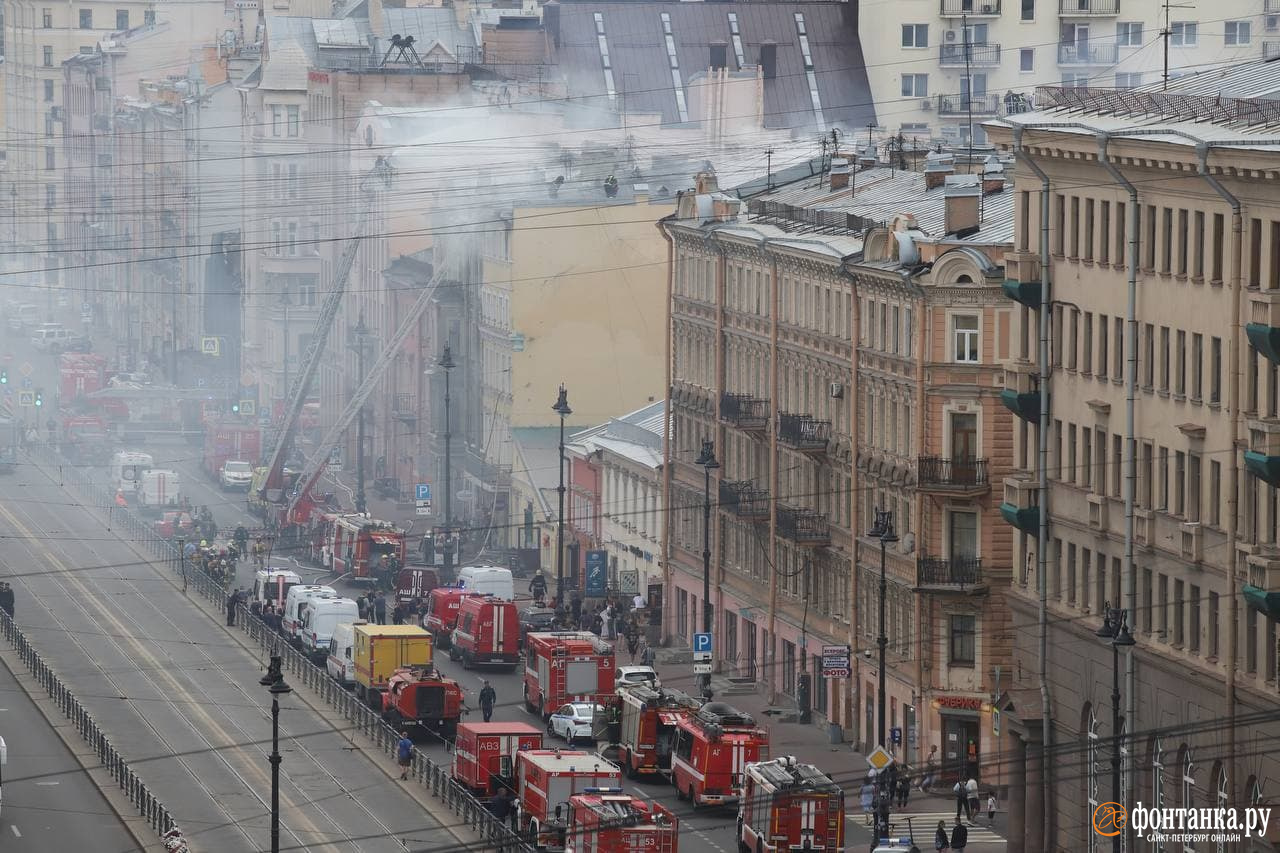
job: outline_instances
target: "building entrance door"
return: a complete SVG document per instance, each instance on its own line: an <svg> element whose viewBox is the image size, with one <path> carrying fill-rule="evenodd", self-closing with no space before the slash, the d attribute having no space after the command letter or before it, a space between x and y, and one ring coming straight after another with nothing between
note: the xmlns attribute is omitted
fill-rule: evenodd
<svg viewBox="0 0 1280 853"><path fill-rule="evenodd" d="M972 718L942 715L943 739L943 780L948 788L957 781L966 781L971 777L981 782L979 771L979 721Z"/></svg>

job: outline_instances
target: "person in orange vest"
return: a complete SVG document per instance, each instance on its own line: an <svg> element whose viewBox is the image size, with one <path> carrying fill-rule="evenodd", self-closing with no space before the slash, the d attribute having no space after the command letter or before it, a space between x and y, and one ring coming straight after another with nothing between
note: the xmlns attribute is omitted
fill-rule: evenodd
<svg viewBox="0 0 1280 853"><path fill-rule="evenodd" d="M122 489L118 489L116 493L115 500L116 506L123 508L127 506L127 501Z"/></svg>

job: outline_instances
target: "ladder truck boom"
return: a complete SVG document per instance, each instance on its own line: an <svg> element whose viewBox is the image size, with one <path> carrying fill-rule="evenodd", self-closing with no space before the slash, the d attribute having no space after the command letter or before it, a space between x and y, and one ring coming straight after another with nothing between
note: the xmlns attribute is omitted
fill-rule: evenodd
<svg viewBox="0 0 1280 853"><path fill-rule="evenodd" d="M305 500L321 476L328 462L332 448L337 445L341 436L357 418L360 410L374 391L381 377L391 365L399 349L412 331L432 298L444 276L442 271L437 271L423 289L374 363L369 368L363 381L338 418L324 435L298 477L296 488L289 502L287 518L293 518L296 507Z"/></svg>
<svg viewBox="0 0 1280 853"><path fill-rule="evenodd" d="M366 204L353 235L348 241L336 267L332 285L326 295L317 318L312 338L303 357L302 366L289 391L282 422L272 453L269 459L260 497L270 503L279 503L283 500L285 455L296 431L297 425L329 338L349 280L357 252L373 220L373 193L375 178L385 188L390 186L390 166L384 157L379 157L374 166L362 179L360 187L366 194Z"/></svg>

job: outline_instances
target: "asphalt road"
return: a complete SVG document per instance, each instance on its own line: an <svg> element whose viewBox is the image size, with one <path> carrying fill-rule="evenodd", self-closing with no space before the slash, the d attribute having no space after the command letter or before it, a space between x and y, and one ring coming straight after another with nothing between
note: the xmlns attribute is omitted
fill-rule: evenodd
<svg viewBox="0 0 1280 853"><path fill-rule="evenodd" d="M126 853L138 848L101 793L5 665L0 664L0 734L8 745L7 763L3 768L3 809L0 815L0 848L9 853L42 853L55 849Z"/></svg>
<svg viewBox="0 0 1280 853"><path fill-rule="evenodd" d="M175 815L178 823L201 850L256 851L266 847L269 829L270 697L258 683L262 666L218 623L186 600L163 572L144 562L141 553L112 533L101 516L79 504L57 481L57 471L26 464L8 480L0 504L0 575L13 582L17 598L16 621L108 733L115 745ZM281 700L281 849L397 852L431 837L433 845L451 838L381 765L389 763L381 754L367 754L295 695ZM31 358L37 382L52 387L53 358ZM67 799L65 808L85 808L83 802Z"/></svg>

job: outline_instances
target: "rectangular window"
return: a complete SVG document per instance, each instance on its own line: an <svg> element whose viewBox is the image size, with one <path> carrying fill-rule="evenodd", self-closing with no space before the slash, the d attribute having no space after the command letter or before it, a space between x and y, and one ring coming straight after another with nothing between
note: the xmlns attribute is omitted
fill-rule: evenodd
<svg viewBox="0 0 1280 853"><path fill-rule="evenodd" d="M1160 331L1160 380L1159 391L1168 393L1170 384L1170 328L1161 326Z"/></svg>
<svg viewBox="0 0 1280 853"><path fill-rule="evenodd" d="M1219 526L1221 521L1220 505L1221 501L1221 463L1215 460L1211 460L1209 470L1208 523L1213 526Z"/></svg>
<svg viewBox="0 0 1280 853"><path fill-rule="evenodd" d="M1116 25L1116 44L1121 47L1138 47L1142 46L1143 22L1118 22Z"/></svg>
<svg viewBox="0 0 1280 853"><path fill-rule="evenodd" d="M1143 378L1143 383L1146 390L1151 390L1154 386L1155 350L1155 329L1153 324L1144 324Z"/></svg>
<svg viewBox="0 0 1280 853"><path fill-rule="evenodd" d="M1188 522L1199 522L1201 517L1201 502L1202 484L1201 480L1202 464L1201 457L1195 453L1188 453L1187 464Z"/></svg>
<svg viewBox="0 0 1280 853"><path fill-rule="evenodd" d="M1243 639L1245 655L1245 669L1248 674L1257 674L1257 611L1250 607L1246 607L1246 625Z"/></svg>
<svg viewBox="0 0 1280 853"><path fill-rule="evenodd" d="M1185 642L1184 631L1184 617L1183 613L1185 604L1184 597L1184 581L1175 579L1174 585L1173 606L1173 641L1176 646L1183 647Z"/></svg>
<svg viewBox="0 0 1280 853"><path fill-rule="evenodd" d="M1211 279L1213 283L1221 283L1223 274L1223 246L1225 222L1224 215L1216 212L1213 217L1213 223L1212 240L1213 246L1211 272Z"/></svg>
<svg viewBox="0 0 1280 853"><path fill-rule="evenodd" d="M1073 308L1070 315L1068 349L1066 369L1073 370L1077 369L1078 363L1078 356L1079 328L1080 312Z"/></svg>
<svg viewBox="0 0 1280 853"><path fill-rule="evenodd" d="M1148 634L1152 634L1153 612L1154 607L1152 581L1152 573L1150 569L1143 569L1142 576L1142 595L1144 605L1141 610L1142 626L1143 631Z"/></svg>
<svg viewBox="0 0 1280 853"><path fill-rule="evenodd" d="M281 137L283 130L283 110L281 106L277 105L271 105L271 128L273 137Z"/></svg>
<svg viewBox="0 0 1280 853"><path fill-rule="evenodd" d="M288 137L299 137L300 123L300 106L296 105L289 105L287 108L288 122Z"/></svg>
<svg viewBox="0 0 1280 853"><path fill-rule="evenodd" d="M51 208L56 207L57 199L57 186L54 184L47 184L45 188L46 190L46 207Z"/></svg>
<svg viewBox="0 0 1280 853"><path fill-rule="evenodd" d="M51 29L53 26L53 17L51 8L42 8L42 28L47 29Z"/></svg>
<svg viewBox="0 0 1280 853"><path fill-rule="evenodd" d="M1200 587L1194 584L1190 586L1189 607L1189 650L1195 654L1199 654L1201 647L1200 633L1201 621L1201 608Z"/></svg>
<svg viewBox="0 0 1280 853"><path fill-rule="evenodd" d="M1091 488L1093 477L1093 430L1088 427L1081 427L1081 485L1086 488Z"/></svg>
<svg viewBox="0 0 1280 853"><path fill-rule="evenodd" d="M1106 378L1109 365L1109 318L1104 315L1099 315L1098 326L1098 354L1097 375L1101 378Z"/></svg>
<svg viewBox="0 0 1280 853"><path fill-rule="evenodd" d="M971 315L958 315L953 317L954 353L954 361L958 363L979 363L979 317Z"/></svg>
<svg viewBox="0 0 1280 853"><path fill-rule="evenodd" d="M955 665L972 666L976 660L976 616L956 614L950 617L950 664Z"/></svg>
<svg viewBox="0 0 1280 853"><path fill-rule="evenodd" d="M1158 451L1157 464L1158 487L1159 487L1157 509L1164 510L1169 509L1169 451L1167 447L1161 446Z"/></svg>
<svg viewBox="0 0 1280 853"><path fill-rule="evenodd" d="M1029 72L1033 71L1034 65L1034 48L1020 48L1019 53L1020 72Z"/></svg>
<svg viewBox="0 0 1280 853"><path fill-rule="evenodd" d="M1193 333L1190 357L1191 361L1191 397L1198 402L1202 399L1203 385L1203 335L1199 333Z"/></svg>
<svg viewBox="0 0 1280 853"><path fill-rule="evenodd" d="M1080 243L1080 199L1077 197L1071 197L1070 216L1069 252L1068 256L1073 259L1079 257Z"/></svg>
<svg viewBox="0 0 1280 853"><path fill-rule="evenodd" d="M1100 238L1099 247L1099 262L1105 264L1109 263L1111 246L1110 240L1111 230L1110 220L1111 210L1111 203L1105 200L1100 202L1100 210L1099 217L1100 221L1099 234Z"/></svg>
<svg viewBox="0 0 1280 853"><path fill-rule="evenodd" d="M1095 203L1095 199L1086 199L1085 204L1083 234L1083 259L1092 261L1094 257L1094 223Z"/></svg>
<svg viewBox="0 0 1280 853"><path fill-rule="evenodd" d="M1208 597L1208 653L1210 658L1216 659L1219 655L1220 601L1218 593L1210 591Z"/></svg>
<svg viewBox="0 0 1280 853"><path fill-rule="evenodd" d="M1112 376L1116 380L1122 379L1125 354L1125 328L1124 319L1117 316L1114 320L1114 339Z"/></svg>
<svg viewBox="0 0 1280 853"><path fill-rule="evenodd" d="M1176 263L1175 270L1176 274L1183 276L1187 275L1188 261L1187 263L1188 247L1188 211L1180 208L1177 212L1176 233Z"/></svg>
<svg viewBox="0 0 1280 853"><path fill-rule="evenodd" d="M79 12L79 27L82 29L93 29L93 13L92 9L81 9Z"/></svg>
<svg viewBox="0 0 1280 853"><path fill-rule="evenodd" d="M53 47L48 45L42 47L42 58L44 67L53 67Z"/></svg>
<svg viewBox="0 0 1280 853"><path fill-rule="evenodd" d="M1162 208L1161 215L1161 235L1163 239L1160 254L1160 272L1167 273L1171 272L1171 260L1173 239L1172 212L1171 208Z"/></svg>
<svg viewBox="0 0 1280 853"><path fill-rule="evenodd" d="M1173 46L1192 47L1198 45L1198 22L1180 21L1174 21L1170 33L1170 42Z"/></svg>
<svg viewBox="0 0 1280 853"><path fill-rule="evenodd" d="M128 9L116 9L116 31L125 31L129 30L129 20L130 14Z"/></svg>
<svg viewBox="0 0 1280 853"><path fill-rule="evenodd" d="M928 24L902 24L902 46L908 48L928 48Z"/></svg>
<svg viewBox="0 0 1280 853"><path fill-rule="evenodd" d="M1175 451L1175 463L1173 479L1174 489L1174 501L1173 514L1177 516L1184 516L1186 507L1185 499L1186 483L1186 454L1182 451Z"/></svg>
<svg viewBox="0 0 1280 853"><path fill-rule="evenodd" d="M51 147L45 147L44 151L45 155L45 169L52 172L56 167L55 156L55 148Z"/></svg>
<svg viewBox="0 0 1280 853"><path fill-rule="evenodd" d="M54 81L50 79L42 80L43 86L43 100L46 102L52 102L54 99Z"/></svg>
<svg viewBox="0 0 1280 853"><path fill-rule="evenodd" d="M1076 470L1077 450L1077 434L1075 424L1068 424L1067 429L1067 455L1066 466L1064 472L1066 481L1073 483L1076 482L1077 474Z"/></svg>
<svg viewBox="0 0 1280 853"><path fill-rule="evenodd" d="M1193 218L1192 248L1193 252L1192 276L1197 279L1202 279L1204 271L1205 223L1203 211L1195 211Z"/></svg>
<svg viewBox="0 0 1280 853"><path fill-rule="evenodd" d="M1136 88L1142 85L1143 74L1140 72L1117 72L1114 78L1115 88L1120 89L1131 89Z"/></svg>
<svg viewBox="0 0 1280 853"><path fill-rule="evenodd" d="M1222 340L1218 337L1212 337L1210 343L1210 369L1209 378L1210 382L1209 399L1210 404L1218 404L1221 400L1222 356Z"/></svg>
<svg viewBox="0 0 1280 853"><path fill-rule="evenodd" d="M903 97L916 97L923 98L928 96L928 74L918 73L916 74L903 74L901 80L901 93Z"/></svg>
<svg viewBox="0 0 1280 853"><path fill-rule="evenodd" d="M1154 486L1154 475L1153 444L1144 441L1141 446L1141 453L1139 474L1140 478L1139 486L1140 490L1138 499L1142 507L1146 509L1153 509L1152 503Z"/></svg>
<svg viewBox="0 0 1280 853"><path fill-rule="evenodd" d="M1080 369L1082 373L1088 374L1092 372L1093 360L1093 313L1085 312L1083 316L1083 334L1081 355L1082 361Z"/></svg>
<svg viewBox="0 0 1280 853"><path fill-rule="evenodd" d="M1020 9L1020 20L1025 21L1030 21L1034 20L1035 14L1035 0L1021 0Z"/></svg>
<svg viewBox="0 0 1280 853"><path fill-rule="evenodd" d="M1064 253L1064 236L1066 232L1065 223L1065 198L1060 194L1054 194L1054 221L1056 224L1056 228L1052 229L1054 240L1053 253L1060 256Z"/></svg>
<svg viewBox="0 0 1280 853"><path fill-rule="evenodd" d="M1251 36L1251 23L1248 21L1225 21L1224 38L1224 44L1228 46L1244 46L1250 44Z"/></svg>
<svg viewBox="0 0 1280 853"><path fill-rule="evenodd" d="M1165 642L1169 642L1169 577L1161 572L1158 577L1158 588L1156 604L1157 629L1160 635L1160 639Z"/></svg>
<svg viewBox="0 0 1280 853"><path fill-rule="evenodd" d="M1121 497L1122 481L1125 475L1125 470L1123 466L1123 437L1116 433L1112 439L1112 496L1117 498Z"/></svg>
<svg viewBox="0 0 1280 853"><path fill-rule="evenodd" d="M1176 377L1175 392L1179 395L1185 395L1186 390L1187 357L1186 334L1184 330L1179 329L1176 333Z"/></svg>
<svg viewBox="0 0 1280 853"><path fill-rule="evenodd" d="M1076 603L1077 593L1076 594L1077 583L1076 548L1075 544L1067 543L1066 567L1067 603L1073 605Z"/></svg>
<svg viewBox="0 0 1280 853"><path fill-rule="evenodd" d="M156 23L156 12L153 10L146 10L143 12L144 16L144 26L150 27L154 27Z"/></svg>

